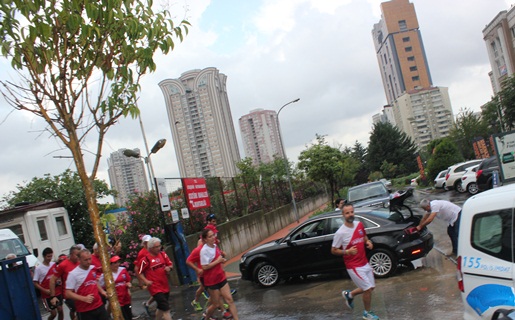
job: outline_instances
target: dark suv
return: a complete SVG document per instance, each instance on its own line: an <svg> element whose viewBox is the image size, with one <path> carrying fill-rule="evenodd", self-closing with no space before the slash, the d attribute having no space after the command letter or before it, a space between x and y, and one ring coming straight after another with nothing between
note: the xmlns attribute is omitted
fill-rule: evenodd
<svg viewBox="0 0 515 320"><path fill-rule="evenodd" d="M476 183L479 191L484 191L492 188L492 174L495 169L499 174L499 180L501 180L499 164L498 161L497 156L493 156L483 160L478 167L476 173Z"/></svg>

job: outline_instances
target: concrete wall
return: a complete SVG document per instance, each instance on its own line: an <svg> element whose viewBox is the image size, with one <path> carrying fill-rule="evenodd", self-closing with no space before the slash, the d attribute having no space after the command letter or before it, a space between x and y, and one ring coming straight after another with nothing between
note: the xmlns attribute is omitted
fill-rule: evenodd
<svg viewBox="0 0 515 320"><path fill-rule="evenodd" d="M223 223L217 225L222 250L224 250L229 258L233 257L249 249L256 244L273 234L287 226L296 220L292 205L290 204L264 214L260 211ZM310 198L297 203L299 218L315 210L330 200L326 194L321 196ZM196 247L199 237L199 233L197 233L186 237L190 250Z"/></svg>

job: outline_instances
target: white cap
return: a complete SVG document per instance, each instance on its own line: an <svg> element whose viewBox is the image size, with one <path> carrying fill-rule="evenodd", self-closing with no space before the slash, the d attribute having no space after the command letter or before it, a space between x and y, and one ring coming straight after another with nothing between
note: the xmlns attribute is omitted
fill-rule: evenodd
<svg viewBox="0 0 515 320"><path fill-rule="evenodd" d="M146 235L142 237L142 242L148 242L152 237L150 235Z"/></svg>

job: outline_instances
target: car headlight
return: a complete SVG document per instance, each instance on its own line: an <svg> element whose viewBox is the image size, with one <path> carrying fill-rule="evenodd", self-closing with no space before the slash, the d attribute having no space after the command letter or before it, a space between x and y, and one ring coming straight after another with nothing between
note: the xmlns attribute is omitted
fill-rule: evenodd
<svg viewBox="0 0 515 320"><path fill-rule="evenodd" d="M246 256L242 256L240 260L240 263L244 263L247 257Z"/></svg>
<svg viewBox="0 0 515 320"><path fill-rule="evenodd" d="M387 201L384 203L384 207L387 208L391 207L390 206L390 202L388 201Z"/></svg>

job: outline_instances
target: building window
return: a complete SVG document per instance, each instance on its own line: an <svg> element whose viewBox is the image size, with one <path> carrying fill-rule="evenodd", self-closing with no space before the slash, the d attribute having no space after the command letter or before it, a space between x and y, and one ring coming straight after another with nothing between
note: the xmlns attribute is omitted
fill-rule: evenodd
<svg viewBox="0 0 515 320"><path fill-rule="evenodd" d="M410 56L406 59L409 61L415 61L415 57L414 56Z"/></svg>
<svg viewBox="0 0 515 320"><path fill-rule="evenodd" d="M68 233L65 222L63 215L55 218L57 227L57 229L59 236L64 236L68 234Z"/></svg>
<svg viewBox="0 0 515 320"><path fill-rule="evenodd" d="M400 31L407 31L407 27L406 20L399 20L398 23Z"/></svg>
<svg viewBox="0 0 515 320"><path fill-rule="evenodd" d="M43 241L49 240L48 239L47 230L46 228L45 221L43 220L37 220L37 223L40 235L40 240Z"/></svg>
<svg viewBox="0 0 515 320"><path fill-rule="evenodd" d="M410 41L410 37L403 37L402 41L403 39L403 42L409 42Z"/></svg>
<svg viewBox="0 0 515 320"><path fill-rule="evenodd" d="M411 52L412 51L412 47L410 45L409 47L405 47L405 52Z"/></svg>
<svg viewBox="0 0 515 320"><path fill-rule="evenodd" d="M417 66L411 66L410 69L410 71L416 71L417 70Z"/></svg>
<svg viewBox="0 0 515 320"><path fill-rule="evenodd" d="M413 76L412 79L412 81L419 81L419 76Z"/></svg>

